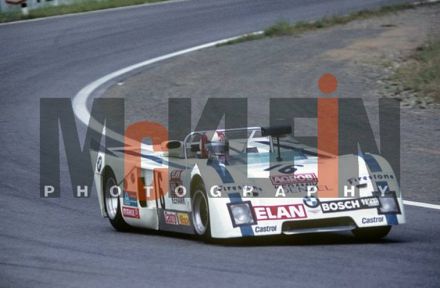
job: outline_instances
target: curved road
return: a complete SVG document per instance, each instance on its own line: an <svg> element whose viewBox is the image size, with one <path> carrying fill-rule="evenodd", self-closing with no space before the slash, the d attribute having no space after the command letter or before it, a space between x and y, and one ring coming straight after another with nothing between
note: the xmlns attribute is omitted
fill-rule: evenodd
<svg viewBox="0 0 440 288"><path fill-rule="evenodd" d="M108 11L19 23L0 25L0 122L1 144L0 249L0 287L194 287L254 286L261 287L314 287L341 286L356 287L385 286L436 286L439 282L438 270L440 266L438 242L440 234L436 226L440 211L411 207L406 207L410 224L396 228L384 242L373 244L355 243L352 237L341 235L312 236L295 239L273 239L260 241L255 244L241 242L228 245L208 245L182 236L142 233L117 233L99 216L96 195L86 199L73 199L70 187L70 181L66 165L62 165L62 196L58 199L39 199L39 99L43 97L72 97L88 83L108 73L147 59L208 42L262 29L281 19L292 21L306 20L403 1L359 0L193 0L180 2Z"/></svg>

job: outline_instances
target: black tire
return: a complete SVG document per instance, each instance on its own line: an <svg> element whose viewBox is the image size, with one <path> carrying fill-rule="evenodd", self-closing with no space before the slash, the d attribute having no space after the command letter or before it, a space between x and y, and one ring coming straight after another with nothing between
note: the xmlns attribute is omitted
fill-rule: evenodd
<svg viewBox="0 0 440 288"><path fill-rule="evenodd" d="M362 228L357 228L353 230L352 231L352 232L357 239L365 241L376 241L381 239L387 236L390 231L392 227L393 226L382 226L378 227Z"/></svg>
<svg viewBox="0 0 440 288"><path fill-rule="evenodd" d="M205 241L209 241L211 239L209 207L207 195L204 186L199 184L195 186L194 190L192 192L192 197L191 201L192 207L192 221L195 233L198 236Z"/></svg>
<svg viewBox="0 0 440 288"><path fill-rule="evenodd" d="M113 227L118 231L124 232L130 230L130 227L124 220L121 213L121 206L119 197L113 197L110 193L110 188L117 184L116 179L112 170L107 168L104 173L103 180L103 188L104 206L110 222Z"/></svg>

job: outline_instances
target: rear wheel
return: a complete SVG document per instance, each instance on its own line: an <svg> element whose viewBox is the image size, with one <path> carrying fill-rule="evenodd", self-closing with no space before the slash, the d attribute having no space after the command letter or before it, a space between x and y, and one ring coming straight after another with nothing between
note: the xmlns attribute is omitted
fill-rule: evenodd
<svg viewBox="0 0 440 288"><path fill-rule="evenodd" d="M356 238L357 238L361 240L372 241L379 240L387 236L390 231L392 227L393 226L381 226L379 227L359 228L352 230L352 232Z"/></svg>
<svg viewBox="0 0 440 288"><path fill-rule="evenodd" d="M121 211L120 202L118 192L116 179L113 172L107 169L104 174L103 184L104 188L104 197L105 207L109 220L111 224L116 230L121 231L125 231L129 230L130 226L125 222L122 216Z"/></svg>
<svg viewBox="0 0 440 288"><path fill-rule="evenodd" d="M192 220L195 231L196 234L206 240L210 239L210 225L208 200L205 192L203 187L197 186L192 196Z"/></svg>

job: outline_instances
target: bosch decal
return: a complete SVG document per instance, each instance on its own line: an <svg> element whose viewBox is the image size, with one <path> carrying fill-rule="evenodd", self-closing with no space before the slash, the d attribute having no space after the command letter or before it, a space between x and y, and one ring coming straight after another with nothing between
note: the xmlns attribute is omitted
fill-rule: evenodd
<svg viewBox="0 0 440 288"><path fill-rule="evenodd" d="M339 212L355 210L361 209L376 208L380 208L380 203L378 197L367 197L363 198L345 200L329 201L323 202L322 201L320 205L323 213Z"/></svg>

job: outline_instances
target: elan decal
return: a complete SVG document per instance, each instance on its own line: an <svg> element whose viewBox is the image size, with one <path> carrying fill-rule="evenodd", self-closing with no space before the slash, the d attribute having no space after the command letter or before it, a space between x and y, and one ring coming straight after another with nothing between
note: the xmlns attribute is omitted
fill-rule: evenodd
<svg viewBox="0 0 440 288"><path fill-rule="evenodd" d="M296 219L307 218L307 214L305 210L304 205L300 204L294 204L290 205L268 206L255 206L254 209L256 217L258 221L271 220L279 220Z"/></svg>

